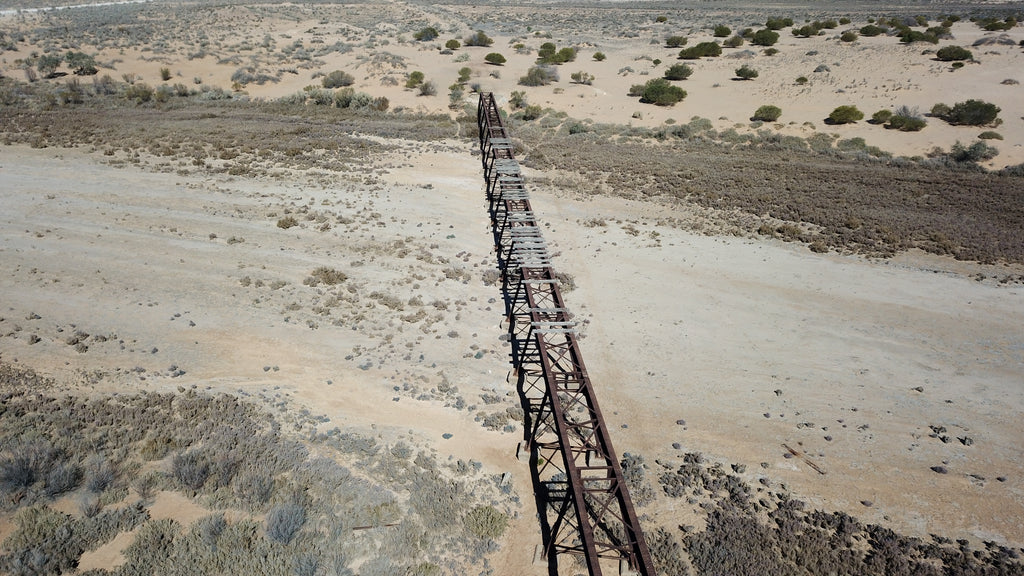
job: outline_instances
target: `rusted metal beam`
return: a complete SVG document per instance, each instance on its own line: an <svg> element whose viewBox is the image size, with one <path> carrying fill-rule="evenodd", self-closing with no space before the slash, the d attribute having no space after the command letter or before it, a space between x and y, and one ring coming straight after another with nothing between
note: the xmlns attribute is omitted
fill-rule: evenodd
<svg viewBox="0 0 1024 576"><path fill-rule="evenodd" d="M497 259L501 273L516 384L525 412L525 439L531 454L531 470L537 494L545 549L553 573L557 573L558 555L582 555L592 576L601 576L601 559L626 559L631 569L644 576L656 574L638 519L579 347L576 325L561 296L559 279L550 265L550 255L532 208L520 168L514 156L514 144L504 124L493 93L481 93L477 112L481 158Z"/></svg>

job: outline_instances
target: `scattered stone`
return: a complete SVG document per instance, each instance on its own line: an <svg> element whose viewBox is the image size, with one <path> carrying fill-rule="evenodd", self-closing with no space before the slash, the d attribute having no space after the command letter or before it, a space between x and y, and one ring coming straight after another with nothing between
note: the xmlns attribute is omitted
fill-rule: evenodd
<svg viewBox="0 0 1024 576"><path fill-rule="evenodd" d="M682 448L682 446L680 443L676 442L672 444L673 449L674 449L678 450Z"/></svg>
<svg viewBox="0 0 1024 576"><path fill-rule="evenodd" d="M958 440L965 446L970 446L974 443L973 439L967 436L962 436L964 437L958 437Z"/></svg>
<svg viewBox="0 0 1024 576"><path fill-rule="evenodd" d="M923 392L924 390L925 389L921 386L917 386L911 389L914 391L919 392Z"/></svg>
<svg viewBox="0 0 1024 576"><path fill-rule="evenodd" d="M948 473L948 469L944 466L938 465L939 466L934 466L930 467L931 470L939 474L946 474Z"/></svg>
<svg viewBox="0 0 1024 576"><path fill-rule="evenodd" d="M833 438L831 435L825 435L824 438L825 441L831 442Z"/></svg>
<svg viewBox="0 0 1024 576"><path fill-rule="evenodd" d="M781 389L775 389L774 392L776 396L781 396L783 392Z"/></svg>
<svg viewBox="0 0 1024 576"><path fill-rule="evenodd" d="M1004 476L999 476L995 479L999 482L1006 482L1007 478Z"/></svg>
<svg viewBox="0 0 1024 576"><path fill-rule="evenodd" d="M861 504L866 507L871 507L873 506L873 502L869 500L863 500L862 499Z"/></svg>
<svg viewBox="0 0 1024 576"><path fill-rule="evenodd" d="M680 419L676 421L676 423L677 425L684 426L686 425L686 421L684 419Z"/></svg>
<svg viewBox="0 0 1024 576"><path fill-rule="evenodd" d="M443 433L441 437L447 440L453 437L453 434L449 433Z"/></svg>

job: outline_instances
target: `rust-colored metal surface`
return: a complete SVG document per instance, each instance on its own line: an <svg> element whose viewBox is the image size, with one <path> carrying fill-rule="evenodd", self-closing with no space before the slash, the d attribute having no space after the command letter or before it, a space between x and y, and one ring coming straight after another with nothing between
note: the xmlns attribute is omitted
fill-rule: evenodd
<svg viewBox="0 0 1024 576"><path fill-rule="evenodd" d="M478 109L478 125L486 190L504 296L516 384L525 412L525 443L528 448L549 571L557 575L559 559L571 554L583 557L591 576L602 575L602 563L626 560L630 570L644 576L655 575L648 546L642 531L579 348L576 325L561 296L559 279L552 268L547 244L533 212L520 168L513 154L513 145L492 93L481 93Z"/></svg>

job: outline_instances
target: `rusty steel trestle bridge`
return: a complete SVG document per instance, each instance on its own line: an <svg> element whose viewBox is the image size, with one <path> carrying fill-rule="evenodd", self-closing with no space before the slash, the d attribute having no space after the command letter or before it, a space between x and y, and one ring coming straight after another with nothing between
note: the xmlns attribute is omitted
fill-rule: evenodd
<svg viewBox="0 0 1024 576"><path fill-rule="evenodd" d="M548 559L550 574L558 574L558 557L568 554L583 555L591 576L602 575L602 562L627 562L628 569L642 576L655 576L649 548L644 537L579 348L576 325L562 298L557 277L551 266L548 247L535 218L513 146L492 93L481 93L478 108L478 126L486 192L505 302L512 353L513 376L525 411L525 442L530 462L542 531L544 556Z"/></svg>

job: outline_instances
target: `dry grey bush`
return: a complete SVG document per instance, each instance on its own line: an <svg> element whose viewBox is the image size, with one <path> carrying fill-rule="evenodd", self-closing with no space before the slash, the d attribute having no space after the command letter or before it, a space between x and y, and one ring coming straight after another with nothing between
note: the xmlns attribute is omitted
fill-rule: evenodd
<svg viewBox="0 0 1024 576"><path fill-rule="evenodd" d="M235 566L242 572L283 574L318 566L350 567L345 558L359 558L359 546L377 550L378 561L394 563L407 572L435 557L452 566L480 563L479 552L459 531L392 540L390 535L360 532L354 537L353 527L401 523L413 527L448 526L482 501L498 497L497 485L475 474L471 466L452 473L405 443L386 449L373 438L335 429L299 441L282 434L282 422L230 395L207 396L191 390L181 394L144 393L107 398L49 397L23 391L4 392L4 410L0 412L0 445L7 447L0 465L8 467L6 488L15 487L22 496L13 504L24 516L0 559L0 570L16 574L60 571L44 567L70 566L87 550L142 523L142 527L125 553L126 563L113 572L123 575L161 573L181 576L209 572L216 566ZM143 505L158 489L181 489L219 507L240 510L242 515L269 511L266 524L252 520L226 521L226 517L206 517L184 531L170 521L147 521ZM43 503L73 482L77 465L105 491L90 496L79 520L49 510ZM146 456L175 454L165 472L138 473ZM424 487L435 487L433 494L458 496L412 503ZM283 415L285 422L305 425L321 421L308 414ZM128 508L119 503L130 485L142 499ZM24 440L59 428L52 444ZM335 527L326 532L300 529L312 524ZM328 457L310 457L309 442ZM341 458L360 470L358 475L335 460ZM79 540L58 537L62 530L81 536ZM87 439L104 437L108 441L99 447ZM78 454L85 464L61 456L65 454Z"/></svg>

